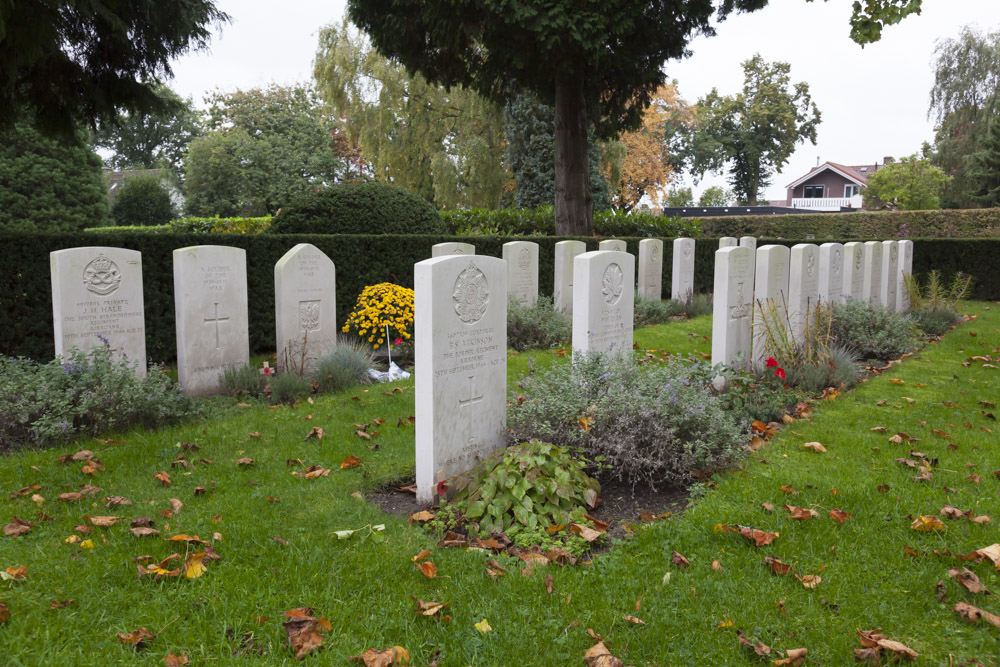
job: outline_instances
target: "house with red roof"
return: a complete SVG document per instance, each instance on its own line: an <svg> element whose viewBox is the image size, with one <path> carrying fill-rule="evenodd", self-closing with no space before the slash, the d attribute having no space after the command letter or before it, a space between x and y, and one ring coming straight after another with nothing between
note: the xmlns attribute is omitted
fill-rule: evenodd
<svg viewBox="0 0 1000 667"><path fill-rule="evenodd" d="M849 166L827 161L812 169L807 173L787 186L786 206L821 211L839 211L845 208L860 209L862 205L860 191L866 184L869 176L887 163L893 160L885 158L882 165L877 164Z"/></svg>

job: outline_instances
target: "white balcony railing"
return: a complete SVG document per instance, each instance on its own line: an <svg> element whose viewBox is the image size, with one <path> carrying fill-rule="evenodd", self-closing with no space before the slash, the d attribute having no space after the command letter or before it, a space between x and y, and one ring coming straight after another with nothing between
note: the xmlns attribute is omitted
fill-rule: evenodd
<svg viewBox="0 0 1000 667"><path fill-rule="evenodd" d="M841 207L861 208L860 196L856 195L852 197L828 198L792 198L792 208L805 208L814 210L839 211Z"/></svg>

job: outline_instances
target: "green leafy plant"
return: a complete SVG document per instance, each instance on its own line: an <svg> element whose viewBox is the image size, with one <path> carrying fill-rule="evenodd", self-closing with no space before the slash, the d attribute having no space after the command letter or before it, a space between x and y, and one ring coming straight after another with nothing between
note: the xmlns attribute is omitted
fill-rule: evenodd
<svg viewBox="0 0 1000 667"><path fill-rule="evenodd" d="M517 440L539 439L567 447L576 447L588 458L602 457L610 467L609 476L632 486L643 484L655 489L662 485L681 485L689 480L692 469L720 468L737 461L747 432L705 381L691 380L691 361L671 357L661 363L637 364L630 356L614 357L593 355L574 357L574 364L559 364L521 378L508 411L508 428Z"/></svg>
<svg viewBox="0 0 1000 667"><path fill-rule="evenodd" d="M858 358L865 360L876 360L884 362L893 359L897 359L904 354L914 350L919 340L919 334L912 319L883 307L864 300L856 299L849 299L843 302L837 302L832 305L831 333L833 342L855 353Z"/></svg>
<svg viewBox="0 0 1000 667"><path fill-rule="evenodd" d="M566 314L554 308L551 298L541 295L534 305L524 305L514 300L508 300L507 317L507 347L519 351L546 348L566 342L571 336L571 320Z"/></svg>
<svg viewBox="0 0 1000 667"><path fill-rule="evenodd" d="M317 359L311 377L320 392L330 392L369 382L368 369L373 368L374 358L371 348L361 340L341 338L335 347L323 352Z"/></svg>
<svg viewBox="0 0 1000 667"><path fill-rule="evenodd" d="M192 402L159 367L152 366L144 378L136 378L128 361L113 359L109 343L105 342L88 352L73 347L65 357L42 363L23 358L0 358L0 451L14 447L100 433L113 429L123 429L134 426L156 427L173 423L198 414Z"/></svg>
<svg viewBox="0 0 1000 667"><path fill-rule="evenodd" d="M152 174L142 174L126 179L111 208L111 217L116 225L160 225L168 223L178 212L172 200L170 192L165 185L161 176Z"/></svg>
<svg viewBox="0 0 1000 667"><path fill-rule="evenodd" d="M448 507L453 519L459 520L470 535L488 535L494 531L502 532L515 539L520 532L576 523L587 524L586 512L597 506L600 489L600 483L585 471L600 464L572 454L571 449L536 440L532 440L497 451L473 470L450 480Z"/></svg>
<svg viewBox="0 0 1000 667"><path fill-rule="evenodd" d="M269 376L268 387L271 401L276 404L287 403L293 403L311 394L311 383L309 379L292 372L286 372Z"/></svg>
<svg viewBox="0 0 1000 667"><path fill-rule="evenodd" d="M186 217L170 221L169 230L178 233L218 233L241 234L255 234L262 233L268 230L271 220L271 216L257 217Z"/></svg>
<svg viewBox="0 0 1000 667"><path fill-rule="evenodd" d="M236 397L247 396L259 398L264 395L267 384L267 378L260 369L248 363L244 365L225 368L219 378L220 389L222 393Z"/></svg>
<svg viewBox="0 0 1000 667"><path fill-rule="evenodd" d="M915 310L910 312L909 316L915 323L918 328L928 336L940 336L947 332L951 327L962 319L956 312L948 309L941 309L939 310Z"/></svg>
<svg viewBox="0 0 1000 667"><path fill-rule="evenodd" d="M690 293L683 302L683 309L684 313L689 319L700 316L712 314L713 309L712 294L696 294Z"/></svg>
<svg viewBox="0 0 1000 667"><path fill-rule="evenodd" d="M665 323L672 317L684 315L684 303L672 300L664 301L645 297L640 292L636 290L634 305L634 327L646 326Z"/></svg>
<svg viewBox="0 0 1000 667"><path fill-rule="evenodd" d="M929 311L946 310L957 312L962 301L969 298L973 280L972 276L960 272L955 274L950 285L946 286L942 281L939 272L933 269L929 273L925 284L921 285L919 278L914 275L905 275L905 284L910 296L910 305L912 310L925 310Z"/></svg>

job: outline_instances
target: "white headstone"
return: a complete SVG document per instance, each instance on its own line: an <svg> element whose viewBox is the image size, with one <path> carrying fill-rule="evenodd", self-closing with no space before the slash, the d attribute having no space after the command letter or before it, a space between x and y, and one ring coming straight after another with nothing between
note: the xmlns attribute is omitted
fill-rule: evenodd
<svg viewBox="0 0 1000 667"><path fill-rule="evenodd" d="M415 365L416 467L417 501L428 504L435 499L437 483L469 470L506 442L506 363L507 265L502 259L484 256L431 258L414 265L415 305Z"/></svg>
<svg viewBox="0 0 1000 667"><path fill-rule="evenodd" d="M508 298L523 305L530 306L536 304L538 297L538 259L539 247L537 243L524 241L506 242L502 248L502 256L507 266L507 288Z"/></svg>
<svg viewBox="0 0 1000 667"><path fill-rule="evenodd" d="M862 299L864 291L864 277L865 247L863 242L849 242L844 245L844 259L842 293L844 298Z"/></svg>
<svg viewBox="0 0 1000 667"><path fill-rule="evenodd" d="M788 313L792 338L796 343L804 342L807 326L811 328L815 326L815 316L819 293L819 248L814 244L796 244L790 251L789 268L789 298Z"/></svg>
<svg viewBox="0 0 1000 667"><path fill-rule="evenodd" d="M280 372L290 370L302 374L313 367L315 360L323 351L336 346L336 284L334 263L328 256L311 244L304 243L294 246L274 266L277 367Z"/></svg>
<svg viewBox="0 0 1000 667"><path fill-rule="evenodd" d="M719 240L719 249L730 247L738 247L738 240L734 237L721 237Z"/></svg>
<svg viewBox="0 0 1000 667"><path fill-rule="evenodd" d="M912 240L903 240L899 242L899 265L897 273L897 296L896 308L897 312L908 312L910 309L910 296L908 287L906 281L906 277L912 275L912 268L914 244Z"/></svg>
<svg viewBox="0 0 1000 667"><path fill-rule="evenodd" d="M220 375L227 368L245 365L249 359L246 253L243 249L225 246L203 245L173 250L174 289L179 383L186 393L194 395L212 393L218 390Z"/></svg>
<svg viewBox="0 0 1000 667"><path fill-rule="evenodd" d="M712 365L722 364L749 369L751 346L751 323L753 307L754 277L751 267L753 251L746 247L730 246L716 250L715 257L712 334Z"/></svg>
<svg viewBox="0 0 1000 667"><path fill-rule="evenodd" d="M761 366L767 358L774 355L767 348L766 325L763 320L763 315L768 314L769 325L787 328L786 308L788 301L789 262L790 250L786 245L765 245L756 250L755 282L753 312L753 356L754 366ZM773 321L772 316L779 318L777 322Z"/></svg>
<svg viewBox="0 0 1000 667"><path fill-rule="evenodd" d="M436 244L432 246L432 257L447 256L455 254L460 255L475 255L475 246L469 243L455 242L446 242Z"/></svg>
<svg viewBox="0 0 1000 667"><path fill-rule="evenodd" d="M645 239L639 242L639 261L638 284L639 293L646 298L659 301L662 297L663 242L659 239Z"/></svg>
<svg viewBox="0 0 1000 667"><path fill-rule="evenodd" d="M555 309L571 315L573 304L573 260L578 255L586 252L586 244L581 241L570 240L572 241L560 241L555 244L555 259L553 303Z"/></svg>
<svg viewBox="0 0 1000 667"><path fill-rule="evenodd" d="M686 301L693 294L694 284L695 240L690 238L678 238L673 241L673 251L671 293L672 300Z"/></svg>
<svg viewBox="0 0 1000 667"><path fill-rule="evenodd" d="M744 236L739 238L739 247L749 247L753 252L751 256L751 261L755 264L756 260L757 238L750 236ZM751 266L755 275L754 265Z"/></svg>
<svg viewBox="0 0 1000 667"><path fill-rule="evenodd" d="M631 353L633 341L635 257L629 253L612 251L597 251L584 253L574 258L574 296L572 338L573 352L587 354L597 352L625 355Z"/></svg>
<svg viewBox="0 0 1000 667"><path fill-rule="evenodd" d="M85 352L106 343L111 347L113 360L127 359L137 377L145 377L147 368L146 357L141 252L111 247L81 247L50 252L50 261L55 347L55 355L66 355L73 346Z"/></svg>
<svg viewBox="0 0 1000 667"><path fill-rule="evenodd" d="M831 304L842 300L844 279L844 246L839 243L823 243L819 250L819 279L818 286L819 298L823 303Z"/></svg>
<svg viewBox="0 0 1000 667"><path fill-rule="evenodd" d="M599 243L599 250L604 251L608 251L627 252L627 245L625 241L617 239L611 239L607 240L604 240Z"/></svg>
<svg viewBox="0 0 1000 667"><path fill-rule="evenodd" d="M880 241L870 241L864 243L865 249L864 272L863 299L877 305L881 303L880 299L881 285L882 245Z"/></svg>
<svg viewBox="0 0 1000 667"><path fill-rule="evenodd" d="M899 269L899 242L894 240L887 240L882 242L881 276L880 283L880 303L886 308L892 311L897 310L897 297Z"/></svg>

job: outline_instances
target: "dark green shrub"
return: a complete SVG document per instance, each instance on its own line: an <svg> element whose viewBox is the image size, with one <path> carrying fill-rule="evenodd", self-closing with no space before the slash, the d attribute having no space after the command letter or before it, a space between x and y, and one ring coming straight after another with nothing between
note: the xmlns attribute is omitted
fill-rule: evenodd
<svg viewBox="0 0 1000 667"><path fill-rule="evenodd" d="M220 391L224 394L231 395L235 397L244 396L263 397L267 383L267 378L260 369L250 364L227 368L219 375Z"/></svg>
<svg viewBox="0 0 1000 667"><path fill-rule="evenodd" d="M664 301L647 298L636 290L634 305L634 326L636 327L660 324L667 322L670 318L684 314L684 304L678 301L670 300Z"/></svg>
<svg viewBox="0 0 1000 667"><path fill-rule="evenodd" d="M535 304L530 306L523 305L513 300L508 300L507 321L507 347L519 351L530 349L541 349L562 344L571 338L571 319L564 313L554 309L551 298L542 295Z"/></svg>
<svg viewBox="0 0 1000 667"><path fill-rule="evenodd" d="M522 531L533 537L547 527L577 523L587 525L586 513L597 506L601 484L586 472L591 462L574 456L568 448L537 441L531 441L498 450L473 470L449 480L447 513L438 519L443 525L431 525L432 530L463 528L472 536L489 536L493 531L503 532L516 540ZM524 547L532 546L530 539Z"/></svg>
<svg viewBox="0 0 1000 667"><path fill-rule="evenodd" d="M863 370L853 349L834 345L826 351L826 359L821 362L803 362L788 366L785 370L787 384L811 396L819 395L826 389L832 387L838 390L846 389L855 385L861 377Z"/></svg>
<svg viewBox="0 0 1000 667"><path fill-rule="evenodd" d="M523 377L518 384L518 399L508 407L508 427L515 440L539 439L568 447L577 447L586 457L596 460L600 457L609 465L613 477L632 486L643 483L651 488L687 483L692 469L719 468L733 463L740 454L747 432L705 383L692 381L690 363L673 358L660 364L638 364L630 357L610 357L591 355Z"/></svg>
<svg viewBox="0 0 1000 667"><path fill-rule="evenodd" d="M913 320L921 331L930 336L940 336L947 332L951 327L962 319L956 312L946 309L939 309L937 310L917 310L909 312L909 317Z"/></svg>
<svg viewBox="0 0 1000 667"><path fill-rule="evenodd" d="M443 211L441 213L450 233L464 236L515 235L552 236L555 231L554 207L544 206L533 209L518 208L498 209L478 209ZM673 218L650 212L637 212L625 213L594 210L594 233L599 236L634 237L658 237L699 236L701 223L694 219Z"/></svg>
<svg viewBox="0 0 1000 667"><path fill-rule="evenodd" d="M373 368L374 358L370 346L357 339L348 339L340 338L335 347L322 353L316 361L311 377L320 392L331 392L369 382L368 369Z"/></svg>
<svg viewBox="0 0 1000 667"><path fill-rule="evenodd" d="M176 216L177 212L169 191L158 176L143 174L126 179L111 208L111 217L117 226L141 226L166 224Z"/></svg>
<svg viewBox="0 0 1000 667"><path fill-rule="evenodd" d="M311 394L311 383L309 379L290 372L286 372L270 376L268 386L271 402L276 404L287 403L293 403Z"/></svg>
<svg viewBox="0 0 1000 667"><path fill-rule="evenodd" d="M111 429L120 430L136 426L152 428L177 422L194 413L193 403L159 367L151 367L146 378L135 378L127 360L113 361L109 345L95 347L89 354L74 347L67 356L42 364L29 359L0 357L0 451L13 447L87 435L94 436Z"/></svg>
<svg viewBox="0 0 1000 667"><path fill-rule="evenodd" d="M831 328L832 342L842 347L852 350L859 359L885 361L896 359L915 348L920 338L912 320L904 315L866 301L857 299L849 299L843 302L833 303Z"/></svg>
<svg viewBox="0 0 1000 667"><path fill-rule="evenodd" d="M272 220L270 228L271 233L318 234L439 234L445 232L446 226L434 206L421 197L401 187L375 182L333 185L296 196Z"/></svg>
<svg viewBox="0 0 1000 667"><path fill-rule="evenodd" d="M711 294L690 294L683 303L683 312L689 319L705 315L711 315L713 311L713 302Z"/></svg>

